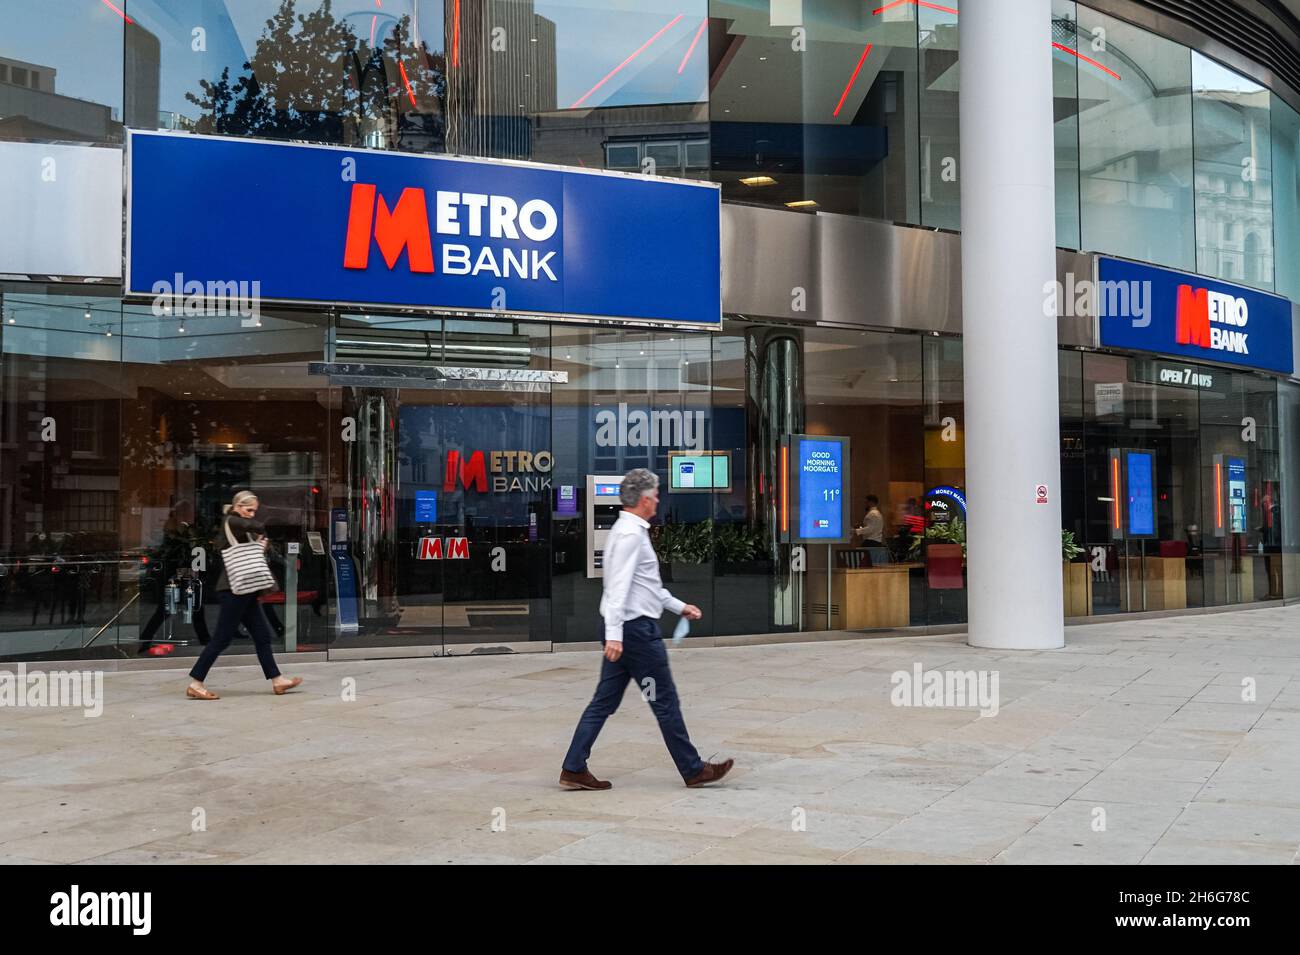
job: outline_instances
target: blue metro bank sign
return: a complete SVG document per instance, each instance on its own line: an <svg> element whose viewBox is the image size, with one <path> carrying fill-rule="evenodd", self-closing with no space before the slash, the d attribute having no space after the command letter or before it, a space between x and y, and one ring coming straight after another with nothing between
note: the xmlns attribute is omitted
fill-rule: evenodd
<svg viewBox="0 0 1300 955"><path fill-rule="evenodd" d="M1101 344L1285 373L1293 371L1292 330L1292 307L1289 299L1203 277L1122 260L1099 257L1096 293Z"/></svg>
<svg viewBox="0 0 1300 955"><path fill-rule="evenodd" d="M263 300L330 302L718 324L721 316L719 190L714 185L522 163L406 154L181 134L131 132L128 141L128 293L141 295L174 294L255 282Z"/></svg>

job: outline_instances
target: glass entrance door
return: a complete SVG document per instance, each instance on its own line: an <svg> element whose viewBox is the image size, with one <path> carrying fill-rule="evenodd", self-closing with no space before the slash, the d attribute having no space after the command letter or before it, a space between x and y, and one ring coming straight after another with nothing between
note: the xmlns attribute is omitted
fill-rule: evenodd
<svg viewBox="0 0 1300 955"><path fill-rule="evenodd" d="M429 323L356 316L367 323L364 335L351 332L341 320L335 343L335 360L321 368L340 388L344 427L352 420L356 430L340 444L346 460L334 473L346 476L346 485L334 498L343 501L356 579L357 626L351 630L341 624L334 647L362 653L378 647L393 655L431 655L521 649L550 641L550 531L553 501L549 370L529 366L548 363L544 326L522 331L507 323ZM410 337L428 355L424 361L403 361L400 349ZM348 350L379 345L387 351L370 362Z"/></svg>

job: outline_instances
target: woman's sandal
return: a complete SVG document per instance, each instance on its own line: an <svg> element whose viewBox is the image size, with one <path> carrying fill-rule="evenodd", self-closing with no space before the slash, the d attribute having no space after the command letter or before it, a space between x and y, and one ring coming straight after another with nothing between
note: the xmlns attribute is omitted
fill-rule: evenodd
<svg viewBox="0 0 1300 955"><path fill-rule="evenodd" d="M204 687L195 687L193 684L186 687L186 695L188 699L207 700L216 700L220 699L218 694Z"/></svg>
<svg viewBox="0 0 1300 955"><path fill-rule="evenodd" d="M277 695L282 695L289 690L299 686L302 682L302 677L292 677L289 682L278 686L272 683L273 692Z"/></svg>

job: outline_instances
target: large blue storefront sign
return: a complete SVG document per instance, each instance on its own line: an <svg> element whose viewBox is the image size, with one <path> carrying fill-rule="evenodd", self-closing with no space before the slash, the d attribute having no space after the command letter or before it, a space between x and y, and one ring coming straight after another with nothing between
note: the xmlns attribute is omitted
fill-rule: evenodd
<svg viewBox="0 0 1300 955"><path fill-rule="evenodd" d="M1098 281L1095 291L1101 345L1217 362L1285 373L1293 372L1291 303L1287 299L1252 289L1161 268L1103 257L1098 259Z"/></svg>
<svg viewBox="0 0 1300 955"><path fill-rule="evenodd" d="M128 294L214 297L213 289L252 289L261 300L352 303L720 324L720 191L712 185L535 165L176 134L131 132L128 139Z"/></svg>

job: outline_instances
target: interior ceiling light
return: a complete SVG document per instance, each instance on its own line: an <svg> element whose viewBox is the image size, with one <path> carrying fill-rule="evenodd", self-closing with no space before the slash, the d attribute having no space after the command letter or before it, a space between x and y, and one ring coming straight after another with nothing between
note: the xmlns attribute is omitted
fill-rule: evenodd
<svg viewBox="0 0 1300 955"><path fill-rule="evenodd" d="M753 187L775 185L776 181L773 177L763 175L758 176L744 177L739 180L742 184Z"/></svg>
<svg viewBox="0 0 1300 955"><path fill-rule="evenodd" d="M806 199L787 202L784 204L790 208L807 208L816 207L818 203L814 200Z"/></svg>

